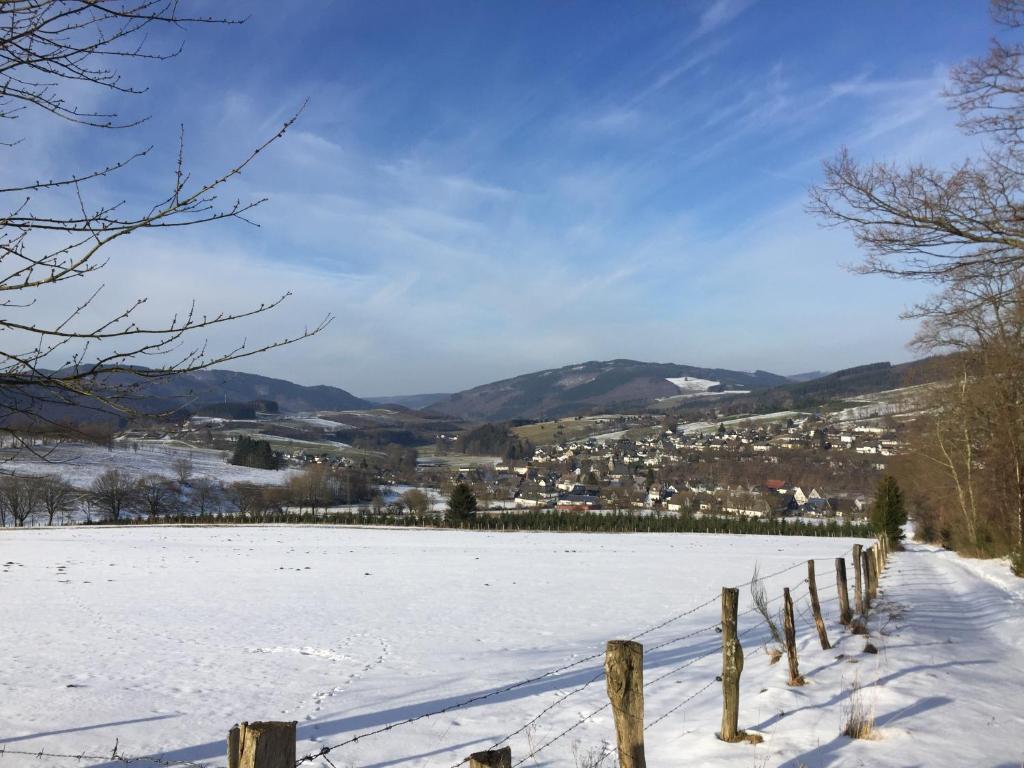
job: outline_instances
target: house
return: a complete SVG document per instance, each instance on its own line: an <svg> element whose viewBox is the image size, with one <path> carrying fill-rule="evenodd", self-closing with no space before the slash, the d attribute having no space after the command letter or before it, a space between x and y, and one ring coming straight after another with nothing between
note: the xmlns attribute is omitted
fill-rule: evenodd
<svg viewBox="0 0 1024 768"><path fill-rule="evenodd" d="M600 502L598 492L585 489L578 487L579 492L565 493L559 495L557 500L556 507L557 511L562 511L585 512L600 509Z"/></svg>
<svg viewBox="0 0 1024 768"><path fill-rule="evenodd" d="M677 512L685 511L691 509L691 498L686 492L680 493L677 492L670 497L667 502L666 507L668 511Z"/></svg>
<svg viewBox="0 0 1024 768"><path fill-rule="evenodd" d="M794 514L799 510L799 506L794 498L793 494L786 493L780 495L777 501L775 501L773 509L773 514L781 516L785 516Z"/></svg>
<svg viewBox="0 0 1024 768"><path fill-rule="evenodd" d="M820 497L815 498L809 498L807 502L801 507L801 512L805 515L811 517L831 517L833 514L832 506L828 500Z"/></svg>
<svg viewBox="0 0 1024 768"><path fill-rule="evenodd" d="M764 518L766 519L771 517L773 511L766 500L756 497L751 496L747 497L739 497L727 500L723 508L726 513L743 517Z"/></svg>

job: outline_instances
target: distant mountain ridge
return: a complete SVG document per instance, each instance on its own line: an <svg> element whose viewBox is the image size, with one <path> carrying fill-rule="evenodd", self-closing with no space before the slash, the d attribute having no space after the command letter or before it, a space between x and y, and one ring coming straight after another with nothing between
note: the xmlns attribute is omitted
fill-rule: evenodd
<svg viewBox="0 0 1024 768"><path fill-rule="evenodd" d="M451 393L427 393L425 394L387 396L376 396L365 398L364 399L373 404L380 405L396 405L415 410L425 409L438 402L447 398L451 397Z"/></svg>
<svg viewBox="0 0 1024 768"><path fill-rule="evenodd" d="M144 383L143 388L146 396L164 399L180 400L185 404L205 405L223 401L238 402L261 400L274 400L283 412L365 410L373 408L373 404L337 387L326 385L301 385L285 380L254 374L215 369L209 369Z"/></svg>
<svg viewBox="0 0 1024 768"><path fill-rule="evenodd" d="M826 371L811 371L802 373L792 374L787 376L788 379L795 382L804 382L814 380L827 376L832 372Z"/></svg>
<svg viewBox="0 0 1024 768"><path fill-rule="evenodd" d="M374 405L340 388L325 385L305 386L288 381L254 374L215 369L210 369L151 379L132 373L105 374L99 378L98 384L109 393L129 392L126 399L117 394L114 399L121 400L134 411L143 414L178 413L187 415L209 405L273 401L284 412L370 410ZM69 397L67 402L53 402L31 403L34 419L46 423L126 422L125 415L114 408L87 399ZM19 395L14 393L1 393L17 403ZM31 417L17 416L14 420L22 424Z"/></svg>
<svg viewBox="0 0 1024 768"><path fill-rule="evenodd" d="M642 407L653 402L668 399L684 400L722 394L731 391L758 391L790 383L786 377L764 371L746 372L668 363L653 363L622 359L607 361L594 361L531 373L479 386L450 396L431 405L429 410L464 419L478 421L495 421L519 418L553 418L606 408L630 406Z"/></svg>

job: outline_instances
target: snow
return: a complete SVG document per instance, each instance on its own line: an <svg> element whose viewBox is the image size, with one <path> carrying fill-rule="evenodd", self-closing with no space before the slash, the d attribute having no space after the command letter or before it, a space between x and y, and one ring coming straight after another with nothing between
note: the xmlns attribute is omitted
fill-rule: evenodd
<svg viewBox="0 0 1024 768"><path fill-rule="evenodd" d="M676 378L667 378L666 380L677 387L681 392L688 393L692 393L705 392L712 387L720 384L720 382L716 381L684 376Z"/></svg>
<svg viewBox="0 0 1024 768"><path fill-rule="evenodd" d="M339 421L323 418L318 416L300 415L288 416L279 420L286 422L291 421L302 423L309 426L321 428L325 430L354 429L352 426Z"/></svg>
<svg viewBox="0 0 1024 768"><path fill-rule="evenodd" d="M264 485L283 484L296 470L275 471L235 466L228 463L226 454L221 451L197 448L163 441L138 441L139 450L135 451L127 443L119 443L112 449L90 444L66 443L56 446L39 446L37 450L46 458L40 458L22 450L2 465L3 470L21 475L34 476L56 474L79 488L87 488L102 473L113 468L119 469L136 478L154 474L167 478L177 477L173 462L183 458L191 459L193 466L192 477L203 477L228 484L242 482Z"/></svg>
<svg viewBox="0 0 1024 768"><path fill-rule="evenodd" d="M256 526L35 529L0 531L0 588L7 608L0 637L8 662L0 666L0 741L7 750L108 754L117 738L121 753L223 765L225 732L237 720L298 720L300 754L475 696L602 652L605 640L631 635L710 602L644 635L648 761L653 765L755 765L792 766L1019 765L1024 750L1018 701L1024 679L1022 591L977 575L998 572L999 564L976 565L921 546L893 555L871 623L879 655L862 654L863 638L840 634L830 561L819 562L818 579L834 649L822 652L809 622L803 560L848 554L851 539L665 534L615 535ZM487 747L601 673L601 656L499 695L361 740L329 754L335 765L452 765L471 752ZM747 581L756 559L764 574L795 565L766 583L776 601L784 585L795 589L801 670L809 683L800 689L785 685L785 662L771 667L760 648L767 638L749 613L739 617L745 651L740 726L765 736L763 745L723 744L713 736L720 723L718 597L721 585ZM511 739L514 762L606 703L604 680L597 680L545 714L535 726ZM573 740L583 751L615 738L607 708L536 757L536 765L574 765ZM853 742L839 735L848 686L856 675L878 720L878 740ZM38 759L7 752L0 765L40 765ZM711 687L661 722L655 721L704 685ZM750 604L748 590L742 589L741 612Z"/></svg>
<svg viewBox="0 0 1024 768"><path fill-rule="evenodd" d="M418 486L402 484L396 484L388 486L381 486L380 490L383 492L383 499L384 503L392 503L398 501L402 495L411 490L418 490L426 495L432 511L444 511L447 507L447 497L442 494L438 489L425 486Z"/></svg>
<svg viewBox="0 0 1024 768"><path fill-rule="evenodd" d="M598 443L604 444L610 442L620 440L627 434L628 430L625 429L594 435L589 439L592 439Z"/></svg>
<svg viewBox="0 0 1024 768"><path fill-rule="evenodd" d="M780 411L761 414L752 414L723 420L719 422L697 421L680 424L675 431L682 434L695 434L703 432L714 432L721 423L727 428L748 423L769 422L781 421L791 418L799 418L807 415L803 412L793 411Z"/></svg>

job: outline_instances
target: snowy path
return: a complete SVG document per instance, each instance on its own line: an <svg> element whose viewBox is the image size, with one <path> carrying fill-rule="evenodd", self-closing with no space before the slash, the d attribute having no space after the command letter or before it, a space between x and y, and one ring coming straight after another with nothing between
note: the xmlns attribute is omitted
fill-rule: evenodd
<svg viewBox="0 0 1024 768"><path fill-rule="evenodd" d="M874 624L890 633L879 646L883 651L877 684L876 722L881 734L878 750L895 758L901 755L923 765L979 765L1020 768L1024 759L1024 713L1020 707L1024 686L1024 589L1010 591L988 581L970 568L971 562L931 548L911 545L893 558L883 581L884 592Z"/></svg>
<svg viewBox="0 0 1024 768"><path fill-rule="evenodd" d="M908 545L908 551L892 555L871 618L871 641L880 649L876 658L860 653L864 640L847 635L837 645L845 657L808 673L810 683L823 691L803 689L808 703L756 728L767 735L781 766L815 768L830 766L986 766L990 768L1020 768L1024 759L1024 716L1020 704L1024 681L1024 582L1007 577L994 584L985 575L1005 570L1005 564L982 563L919 545ZM865 700L875 714L876 740L855 742L837 733L848 703L849 684L856 677L864 689ZM818 743L810 750L790 751L810 736Z"/></svg>

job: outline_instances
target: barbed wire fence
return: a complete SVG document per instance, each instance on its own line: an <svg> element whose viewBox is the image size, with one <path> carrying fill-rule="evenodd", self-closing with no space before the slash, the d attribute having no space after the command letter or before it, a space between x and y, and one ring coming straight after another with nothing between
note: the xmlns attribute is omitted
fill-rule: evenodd
<svg viewBox="0 0 1024 768"><path fill-rule="evenodd" d="M415 723L480 704L512 692L556 677L605 657L607 651L601 650L566 662L552 669L374 728L351 735L333 744L326 745L294 759L294 768L321 760L329 766L336 768L331 756L346 747ZM190 760L176 760L153 754L132 756L121 752L116 741L110 754L83 751L79 753L9 748L0 743L0 758L16 756L36 761L59 760L83 765L96 763L194 768L209 768L208 764ZM603 665L581 683L563 692L531 718L505 735L492 741L486 752L497 750L534 727L571 699L580 695L607 676L607 668ZM723 651L722 645L716 641L708 647L696 645L676 649L687 656L686 660L644 682L641 690L646 691ZM611 699L579 717L537 746L532 746L509 768L518 768L614 706ZM723 677L712 670L707 678L702 674L680 699L643 726L644 733L654 728L721 682ZM722 633L722 624L718 620L647 646L646 654L664 650L696 638L715 637ZM627 639L635 642L719 602L722 596L716 595L644 628ZM737 590L787 574L798 568L807 566L808 560L801 560L768 574L760 575L731 588ZM737 637L748 637L759 630L768 630L769 619L763 615L760 620L738 632ZM838 600L839 581L818 584L818 593L828 590L827 604ZM804 577L788 587L791 597L799 597L808 580ZM608 748L605 740L600 757L592 763L592 768L598 768L615 750ZM467 764L474 765L474 754L452 764L449 768L459 768ZM758 605L754 605L736 614L738 618L759 612ZM799 615L806 624L813 624L802 601ZM782 599L783 594L781 588L768 604L773 604ZM818 558L814 562L833 562L832 558ZM765 633L764 641L770 640L770 634Z"/></svg>

